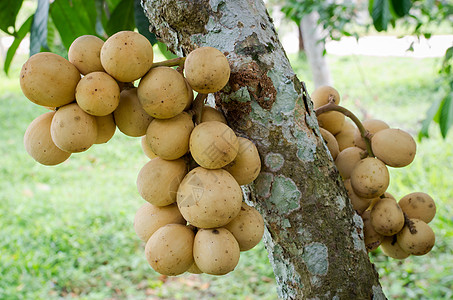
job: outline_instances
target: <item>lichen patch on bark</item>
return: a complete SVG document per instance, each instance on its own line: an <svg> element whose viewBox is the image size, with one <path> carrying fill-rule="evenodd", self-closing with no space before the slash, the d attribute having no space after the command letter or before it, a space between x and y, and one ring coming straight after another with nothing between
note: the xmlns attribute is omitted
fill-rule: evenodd
<svg viewBox="0 0 453 300"><path fill-rule="evenodd" d="M304 247L304 252L302 257L306 265L309 272L315 275L326 275L328 271L329 264L328 257L328 251L327 246L321 243L315 242Z"/></svg>
<svg viewBox="0 0 453 300"><path fill-rule="evenodd" d="M287 214L294 210L299 208L300 206L301 193L297 186L293 180L282 175L277 175L274 179L271 190L271 194L269 198L269 203L271 203L278 207L278 210L282 212Z"/></svg>
<svg viewBox="0 0 453 300"><path fill-rule="evenodd" d="M285 161L283 155L279 153L272 153L272 152L267 154L264 160L264 162L266 166L270 171L275 172L280 170L283 166Z"/></svg>

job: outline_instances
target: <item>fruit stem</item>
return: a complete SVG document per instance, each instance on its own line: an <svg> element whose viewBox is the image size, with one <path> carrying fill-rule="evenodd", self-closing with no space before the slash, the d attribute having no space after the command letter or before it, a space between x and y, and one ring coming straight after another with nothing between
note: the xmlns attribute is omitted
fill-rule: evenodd
<svg viewBox="0 0 453 300"><path fill-rule="evenodd" d="M177 58L171 59L160 62L153 63L151 68L157 67L160 66L174 67L175 66L182 68L183 68L186 57L179 57Z"/></svg>
<svg viewBox="0 0 453 300"><path fill-rule="evenodd" d="M343 107L336 104L333 100L334 99L329 98L330 102L320 107L315 110L316 116L318 116L323 113L330 111L337 111L343 114L351 119L355 124L359 130L360 133L364 141L365 141L368 154L371 157L375 157L372 151L371 142L371 135L366 129L358 118L349 110Z"/></svg>
<svg viewBox="0 0 453 300"><path fill-rule="evenodd" d="M407 225L411 234L416 234L417 232L416 228L414 226L414 222L411 220L410 219L407 215L407 214L403 212L405 223L406 227Z"/></svg>
<svg viewBox="0 0 453 300"><path fill-rule="evenodd" d="M202 109L204 105L204 100L207 98L208 94L206 94L198 93L194 101L193 102L192 107L189 112L193 116L195 116L195 124L197 125L201 123L202 115Z"/></svg>

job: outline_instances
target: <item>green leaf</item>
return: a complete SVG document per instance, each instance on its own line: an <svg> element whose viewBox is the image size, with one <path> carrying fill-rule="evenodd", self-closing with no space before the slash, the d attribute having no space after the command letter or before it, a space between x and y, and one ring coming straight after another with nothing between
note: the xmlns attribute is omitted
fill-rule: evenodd
<svg viewBox="0 0 453 300"><path fill-rule="evenodd" d="M158 47L162 54L168 59L171 59L179 57L168 50L167 45L161 42L157 42Z"/></svg>
<svg viewBox="0 0 453 300"><path fill-rule="evenodd" d="M388 0L374 0L373 2L372 13L371 15L373 20L373 24L377 31L385 31L391 18L391 12L390 14L389 4Z"/></svg>
<svg viewBox="0 0 453 300"><path fill-rule="evenodd" d="M408 14L412 6L412 1L410 0L390 0L391 5L397 17L402 17Z"/></svg>
<svg viewBox="0 0 453 300"><path fill-rule="evenodd" d="M441 98L437 98L432 104L430 108L428 110L426 114L426 118L422 121L422 125L420 130L418 134L418 138L420 142L424 137L429 138L429 126L437 114L441 105L443 101L443 99Z"/></svg>
<svg viewBox="0 0 453 300"><path fill-rule="evenodd" d="M134 0L122 0L115 8L112 13L105 29L107 34L110 36L117 32L125 30L132 30L135 28L134 15Z"/></svg>
<svg viewBox="0 0 453 300"><path fill-rule="evenodd" d="M134 7L135 25L138 30L140 34L144 35L150 42L153 46L157 41L156 36L152 33L151 33L149 29L150 25L149 21L144 12L144 10L141 5L139 0L135 1L134 2Z"/></svg>
<svg viewBox="0 0 453 300"><path fill-rule="evenodd" d="M47 26L49 11L49 0L38 0L38 6L33 19L30 31L30 56L39 52L43 49L48 50L47 41Z"/></svg>
<svg viewBox="0 0 453 300"><path fill-rule="evenodd" d="M4 64L4 70L7 75L13 58L19 46L23 39L27 34L30 30L34 15L32 15L25 21L17 32L14 40L12 44L9 48L7 52Z"/></svg>
<svg viewBox="0 0 453 300"><path fill-rule="evenodd" d="M450 92L443 100L443 104L440 109L439 124L441 133L444 139L445 139L449 129L452 126L453 122L453 92Z"/></svg>
<svg viewBox="0 0 453 300"><path fill-rule="evenodd" d="M7 0L0 0L0 30L1 30L13 36L14 32L12 32L8 31L9 27L13 27L15 32L15 24L17 15L20 9L23 2L23 0L13 0L15 1Z"/></svg>

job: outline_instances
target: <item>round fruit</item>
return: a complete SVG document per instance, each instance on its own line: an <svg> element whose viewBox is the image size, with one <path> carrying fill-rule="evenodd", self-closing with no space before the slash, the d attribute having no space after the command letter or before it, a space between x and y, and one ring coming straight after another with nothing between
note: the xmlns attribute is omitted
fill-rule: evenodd
<svg viewBox="0 0 453 300"><path fill-rule="evenodd" d="M193 90L189 84L186 78L184 78L185 84L186 82L186 87L189 94L188 100L184 109L185 110L187 110L191 108L194 99L194 95Z"/></svg>
<svg viewBox="0 0 453 300"><path fill-rule="evenodd" d="M189 91L182 75L173 68L163 66L153 68L142 78L139 84L137 92L140 102L144 110L150 115L155 118L162 119L166 119L174 117L182 112L190 101L192 90Z"/></svg>
<svg viewBox="0 0 453 300"><path fill-rule="evenodd" d="M141 139L141 146L143 151L148 158L152 159L158 157L152 150L146 138L146 136L143 136Z"/></svg>
<svg viewBox="0 0 453 300"><path fill-rule="evenodd" d="M203 273L198 267L195 262L194 262L191 267L186 271L193 274L199 274Z"/></svg>
<svg viewBox="0 0 453 300"><path fill-rule="evenodd" d="M194 262L193 254L194 240L194 234L192 230L185 226L180 224L169 224L160 228L151 236L146 244L145 251L145 255L148 262L153 269L163 275L173 276L181 274L187 271L191 267Z"/></svg>
<svg viewBox="0 0 453 300"><path fill-rule="evenodd" d="M234 270L239 260L240 254L240 249L238 243L231 232L224 228L217 228L215 229L200 229L195 236L193 252L195 263L202 272L213 275L224 275Z"/></svg>
<svg viewBox="0 0 453 300"><path fill-rule="evenodd" d="M100 144L108 142L113 136L116 130L116 125L114 121L113 114L109 114L105 116L99 116L95 117L97 126L97 137L95 143L96 144Z"/></svg>
<svg viewBox="0 0 453 300"><path fill-rule="evenodd" d="M223 122L221 123L227 124L227 122L224 116L223 117L223 113L216 109L212 107L204 105L202 109L202 115L201 122L216 121Z"/></svg>
<svg viewBox="0 0 453 300"><path fill-rule="evenodd" d="M420 220L416 219L409 219L413 232L410 231L409 224L406 224L402 230L398 233L397 237L397 241L400 247L406 252L413 255L423 255L427 253L431 250L434 245L435 241L435 236L433 230L424 222Z"/></svg>
<svg viewBox="0 0 453 300"><path fill-rule="evenodd" d="M56 165L65 161L71 154L62 150L56 146L51 137L51 130L50 130L52 119L56 112L48 112L39 116L31 122L26 131L24 137L24 141L25 149L32 158L43 165Z"/></svg>
<svg viewBox="0 0 453 300"><path fill-rule="evenodd" d="M254 208L250 206L243 202L242 205L241 210L236 218L223 227L233 234L239 245L241 251L246 251L251 249L259 243L262 238L264 231L264 221L260 213Z"/></svg>
<svg viewBox="0 0 453 300"><path fill-rule="evenodd" d="M240 185L248 184L254 181L258 176L260 172L261 168L261 162L259 154L257 149L255 145L249 140L245 138L238 137L239 144L239 148L238 153L235 159L229 164L224 167L236 180Z"/></svg>
<svg viewBox="0 0 453 300"><path fill-rule="evenodd" d="M404 131L399 129L388 128L375 133L371 140L373 153L378 158L388 165L394 167L403 167L409 165L414 159L416 152L416 144L411 135Z"/></svg>
<svg viewBox="0 0 453 300"><path fill-rule="evenodd" d="M339 151L338 144L334 136L328 131L322 128L320 128L320 131L324 140L333 159L335 160L339 153Z"/></svg>
<svg viewBox="0 0 453 300"><path fill-rule="evenodd" d="M97 138L97 127L96 118L82 110L75 102L61 107L55 114L52 120L51 127L51 136L56 146L64 151L72 153L85 151L93 145Z"/></svg>
<svg viewBox="0 0 453 300"><path fill-rule="evenodd" d="M160 228L168 224L181 224L185 226L186 222L180 213L177 206L174 204L162 207L156 206L147 202L138 209L134 218L134 228L137 235L142 241L147 242L154 232Z"/></svg>
<svg viewBox="0 0 453 300"><path fill-rule="evenodd" d="M20 75L20 84L22 91L27 98L33 102L39 105L51 107L59 107L72 102L75 98L75 89L80 79L80 74L76 67L62 57L54 53L42 52L33 55L26 61L22 68Z"/></svg>
<svg viewBox="0 0 453 300"><path fill-rule="evenodd" d="M91 35L84 35L75 39L72 43L68 51L68 60L78 69L81 74L85 75L89 73L98 71L100 72L104 72L104 68L103 68L101 63L100 56L101 49L104 44L103 40L95 36Z"/></svg>
<svg viewBox="0 0 453 300"><path fill-rule="evenodd" d="M100 57L102 65L106 71L106 72L119 81L124 82L131 82L140 78L146 74L151 67L153 62L153 51L152 46L146 37L136 32L130 31L122 31L116 33L107 39L101 49Z"/></svg>
<svg viewBox="0 0 453 300"><path fill-rule="evenodd" d="M313 103L315 109L319 107L329 103L332 99L338 105L340 102L340 96L338 92L335 88L328 86L321 86L317 88L316 88L311 95L311 99Z"/></svg>
<svg viewBox="0 0 453 300"><path fill-rule="evenodd" d="M433 199L427 194L422 192L415 192L409 194L405 196L399 201L399 205L403 211L410 218L418 219L423 221L428 224L434 217L436 213L436 206Z"/></svg>
<svg viewBox="0 0 453 300"><path fill-rule="evenodd" d="M118 106L114 112L115 121L119 130L125 134L132 137L139 137L145 135L147 129L149 125L153 119L142 107L138 98L137 93L137 88L123 90L120 94L120 101Z"/></svg>
<svg viewBox="0 0 453 300"><path fill-rule="evenodd" d="M200 93L208 94L209 93L214 93L222 89L228 82L230 74L230 67L227 59L224 54L215 48L209 47L201 47L189 53L185 61L184 66L185 77L186 77L192 89Z"/></svg>
<svg viewBox="0 0 453 300"><path fill-rule="evenodd" d="M94 72L88 74L80 80L76 88L76 99L79 106L86 112L92 115L99 116L104 116L112 113L118 107L120 96L120 89L116 81L105 72Z"/></svg>
<svg viewBox="0 0 453 300"><path fill-rule="evenodd" d="M366 130L372 135L373 135L379 131L385 129L389 128L389 125L384 122L380 120L374 119L369 119L362 122L362 123ZM362 148L362 149L366 150L366 144L361 135L358 129L355 134L354 142L356 147Z"/></svg>
<svg viewBox="0 0 453 300"><path fill-rule="evenodd" d="M340 152L335 160L335 163L338 170L343 179L347 179L350 178L351 173L356 163L358 163L362 158L363 151L361 148L355 147L349 147Z"/></svg>
<svg viewBox="0 0 453 300"><path fill-rule="evenodd" d="M391 236L399 232L403 228L404 224L404 217L403 212L395 200L390 198L382 198L378 201L377 201L371 210L371 223L374 229L379 233L385 236Z"/></svg>
<svg viewBox="0 0 453 300"><path fill-rule="evenodd" d="M372 251L378 248L384 238L384 236L375 231L375 230L371 224L370 215L370 211L366 211L361 215L364 225L364 240L366 248L368 252Z"/></svg>
<svg viewBox="0 0 453 300"><path fill-rule="evenodd" d="M349 122L345 121L341 130L338 134L334 135L338 143L340 152L349 147L353 147L355 146L354 142L356 131L358 131L358 129L354 125Z"/></svg>
<svg viewBox="0 0 453 300"><path fill-rule="evenodd" d="M180 159L171 161L164 160L158 157L151 160L143 166L138 175L137 182L138 191L142 198L154 205L159 206L164 206L172 204L176 201L176 194L179 185L187 172L187 166L184 160Z"/></svg>
<svg viewBox="0 0 453 300"><path fill-rule="evenodd" d="M323 113L317 117L319 125L319 126L325 129L334 135L338 134L341 130L345 121L345 117L342 113L335 111L330 111L328 112Z"/></svg>
<svg viewBox="0 0 453 300"><path fill-rule="evenodd" d="M225 124L217 121L206 122L201 123L195 127L190 136L190 151L195 161L202 167L210 169L216 169L221 168L232 162L238 153L239 147L239 142L237 137L233 130Z"/></svg>
<svg viewBox="0 0 453 300"><path fill-rule="evenodd" d="M387 168L383 162L375 158L369 157L364 159L363 159L357 163L351 173L351 184L356 194L361 197L368 198L374 198L378 197L384 193L387 189L389 184L390 177Z"/></svg>
<svg viewBox="0 0 453 300"><path fill-rule="evenodd" d="M362 198L355 194L353 189L351 185L350 179L348 179L344 181L344 183L345 187L354 210L356 210L358 214L362 214L369 206L372 200L373 199Z"/></svg>
<svg viewBox="0 0 453 300"><path fill-rule="evenodd" d="M388 237L384 237L380 246L381 249L385 255L395 259L403 259L407 258L410 254L406 252L401 248L397 242L397 237L395 234L394 236Z"/></svg>
<svg viewBox="0 0 453 300"><path fill-rule="evenodd" d="M235 218L240 212L242 200L242 190L232 175L222 169L210 170L198 167L189 172L184 178L179 187L177 195L177 202L181 213L186 220L192 225L201 228L212 228L224 226Z"/></svg>
<svg viewBox="0 0 453 300"><path fill-rule="evenodd" d="M154 119L149 126L146 133L146 138L153 152L160 157L167 160L173 160L181 157L189 151L189 138L194 126L191 115L185 112L183 112L178 115L169 119Z"/></svg>

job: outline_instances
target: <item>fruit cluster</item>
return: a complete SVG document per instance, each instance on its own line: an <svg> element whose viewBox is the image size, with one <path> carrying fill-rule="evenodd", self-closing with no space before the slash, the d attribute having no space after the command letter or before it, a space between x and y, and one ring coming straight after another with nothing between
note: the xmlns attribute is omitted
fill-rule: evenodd
<svg viewBox="0 0 453 300"><path fill-rule="evenodd" d="M405 167L413 161L416 151L416 144L411 135L400 129L390 128L384 121L372 119L361 122L349 111L338 105L340 101L340 96L337 90L329 86L323 86L318 88L312 93L311 97L318 116L322 136L333 158L344 183L353 207L363 219L365 244L368 251L374 250L380 246L386 256L402 260L410 255L424 255L431 250L435 242L435 236L433 231L427 224L433 219L436 212L436 207L432 198L427 193L417 192L406 195L397 202L393 196L387 192L390 178L387 166L394 167ZM357 127L345 119L346 114L356 123Z"/></svg>
<svg viewBox="0 0 453 300"><path fill-rule="evenodd" d="M136 32L122 31L104 41L94 36L81 36L71 44L67 60L53 53L39 53L32 56L23 66L20 77L22 92L33 102L53 110L36 118L26 130L24 141L27 152L38 162L45 165L54 165L64 162L72 153L85 151L96 143L105 143L113 136L116 128L128 136L142 137L142 149L151 160L140 170L137 180L138 193L147 202L138 209L133 223L138 237L146 243L145 255L152 268L161 274L176 275L187 272L222 275L232 271L238 263L240 252L251 249L261 240L264 230L264 222L258 211L244 202L240 185L251 183L260 174L261 162L257 149L252 142L235 134L220 111L203 104L207 94L217 92L229 81L230 69L227 58L217 49L209 47L198 48L175 63L153 63L153 48L146 38ZM199 94L194 101L194 90ZM133 85L139 79L138 86Z"/></svg>

